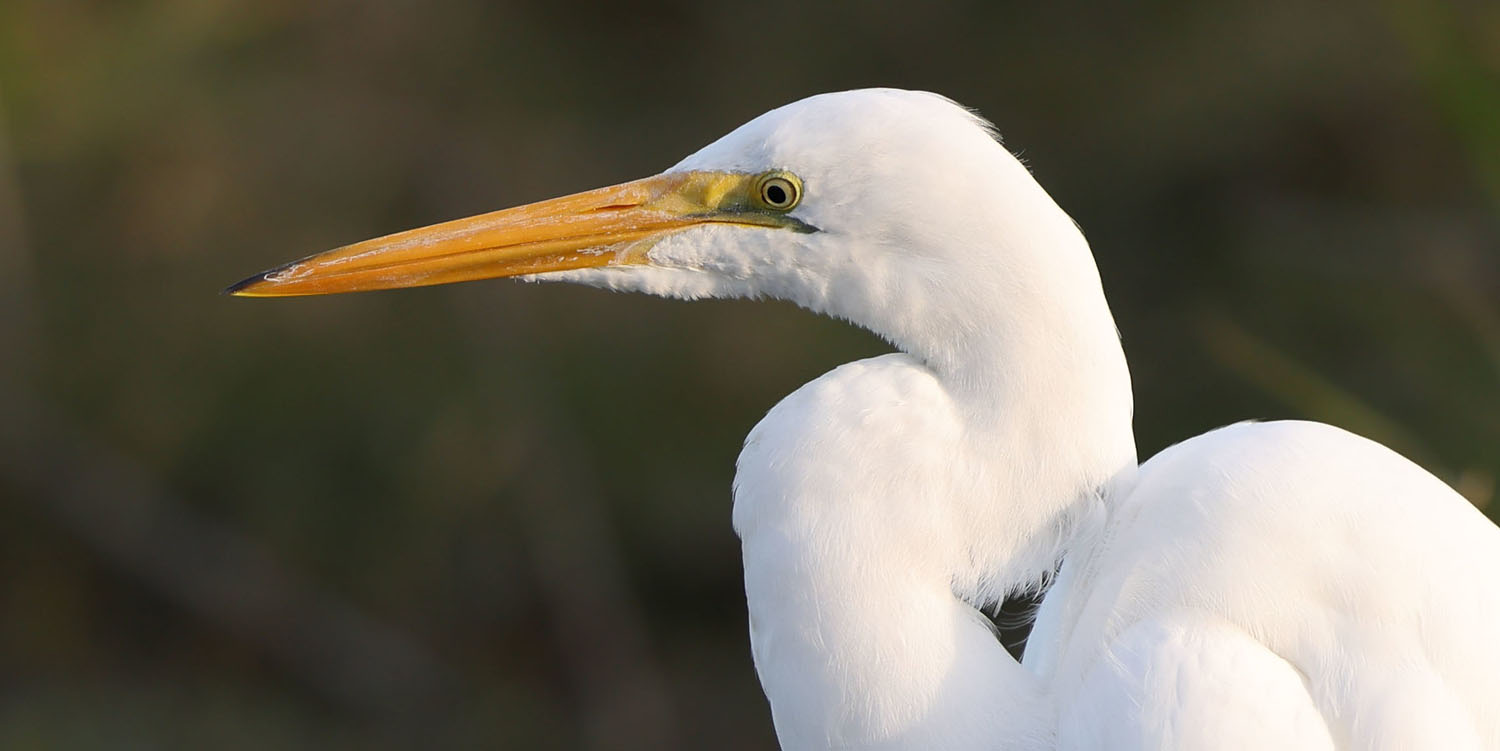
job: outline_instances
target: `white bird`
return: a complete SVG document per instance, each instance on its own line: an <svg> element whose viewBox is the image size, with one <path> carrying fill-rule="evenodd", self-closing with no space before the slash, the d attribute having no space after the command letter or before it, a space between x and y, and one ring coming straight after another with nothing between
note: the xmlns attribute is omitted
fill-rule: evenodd
<svg viewBox="0 0 1500 751"><path fill-rule="evenodd" d="M1500 530L1441 481L1376 442L1308 422L1240 423L1189 440L1136 467L1129 372L1089 248L1076 226L978 117L936 94L867 90L815 96L763 114L655 177L359 243L273 269L229 289L246 297L318 294L507 276L563 281L677 297L776 297L861 325L889 340L900 352L841 366L783 399L751 432L739 460L732 521L742 541L753 656L784 749L1500 749ZM1039 612L1023 666L1008 655L979 611L1051 577L1063 565Z"/></svg>

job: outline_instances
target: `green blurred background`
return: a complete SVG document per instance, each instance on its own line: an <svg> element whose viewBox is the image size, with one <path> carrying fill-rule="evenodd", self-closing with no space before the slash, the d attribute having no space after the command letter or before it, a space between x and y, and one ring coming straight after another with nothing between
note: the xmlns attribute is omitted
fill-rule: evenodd
<svg viewBox="0 0 1500 751"><path fill-rule="evenodd" d="M815 92L874 85L934 89L982 111L1091 237L1133 367L1142 456L1216 425L1247 418L1304 417L1332 421L1390 444L1437 472L1493 515L1500 425L1500 3L1235 1L1147 3L679 3L297 2L8 0L0 6L0 701L0 748L405 748L770 749L774 740L749 655L728 486L741 437L780 396L838 363L886 350L874 337L781 303L681 303L558 286L497 282L336 298L259 301L219 297L223 285L284 260L389 231L651 174L766 109Z"/></svg>

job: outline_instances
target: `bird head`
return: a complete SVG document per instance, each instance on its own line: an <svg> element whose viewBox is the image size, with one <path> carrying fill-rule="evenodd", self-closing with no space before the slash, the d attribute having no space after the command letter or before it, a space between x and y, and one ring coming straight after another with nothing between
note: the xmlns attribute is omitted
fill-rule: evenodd
<svg viewBox="0 0 1500 751"><path fill-rule="evenodd" d="M570 282L681 298L776 297L868 327L908 350L934 328L958 332L992 322L965 313L983 309L981 303L1033 285L1039 273L1028 249L1043 248L1046 255L1068 255L1053 246L1081 246L1087 270L1097 276L1078 231L996 139L986 122L946 98L925 92L875 89L816 95L767 112L653 177L377 238L301 259L250 277L226 290L237 296L270 297L365 291L501 277Z"/></svg>

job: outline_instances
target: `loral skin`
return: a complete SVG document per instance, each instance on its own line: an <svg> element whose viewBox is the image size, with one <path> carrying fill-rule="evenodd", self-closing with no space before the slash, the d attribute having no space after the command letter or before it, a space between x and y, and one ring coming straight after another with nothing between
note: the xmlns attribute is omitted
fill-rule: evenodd
<svg viewBox="0 0 1500 751"><path fill-rule="evenodd" d="M1326 425L1298 422L1234 425L1187 441L1136 467L1128 370L1088 245L1073 223L975 116L936 94L868 89L813 97L761 115L656 178L340 249L268 272L231 288L238 295L314 294L517 274L676 297L774 296L854 323L886 337L900 352L843 366L789 395L754 428L739 459L732 518L743 543L752 650L783 749L977 750L982 749L1500 749L1500 530L1438 479L1377 444ZM977 610L1042 581L1063 565L1041 609L1023 667L1009 657ZM747 198L774 171L801 180L796 200L781 208Z"/></svg>

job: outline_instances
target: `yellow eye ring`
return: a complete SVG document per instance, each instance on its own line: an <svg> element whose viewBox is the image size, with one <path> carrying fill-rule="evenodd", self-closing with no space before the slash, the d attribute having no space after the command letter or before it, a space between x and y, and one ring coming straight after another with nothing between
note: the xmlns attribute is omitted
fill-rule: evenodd
<svg viewBox="0 0 1500 751"><path fill-rule="evenodd" d="M762 208L775 211L789 211L800 202L802 195L801 181L793 174L783 171L771 171L759 176L754 187L754 199Z"/></svg>

